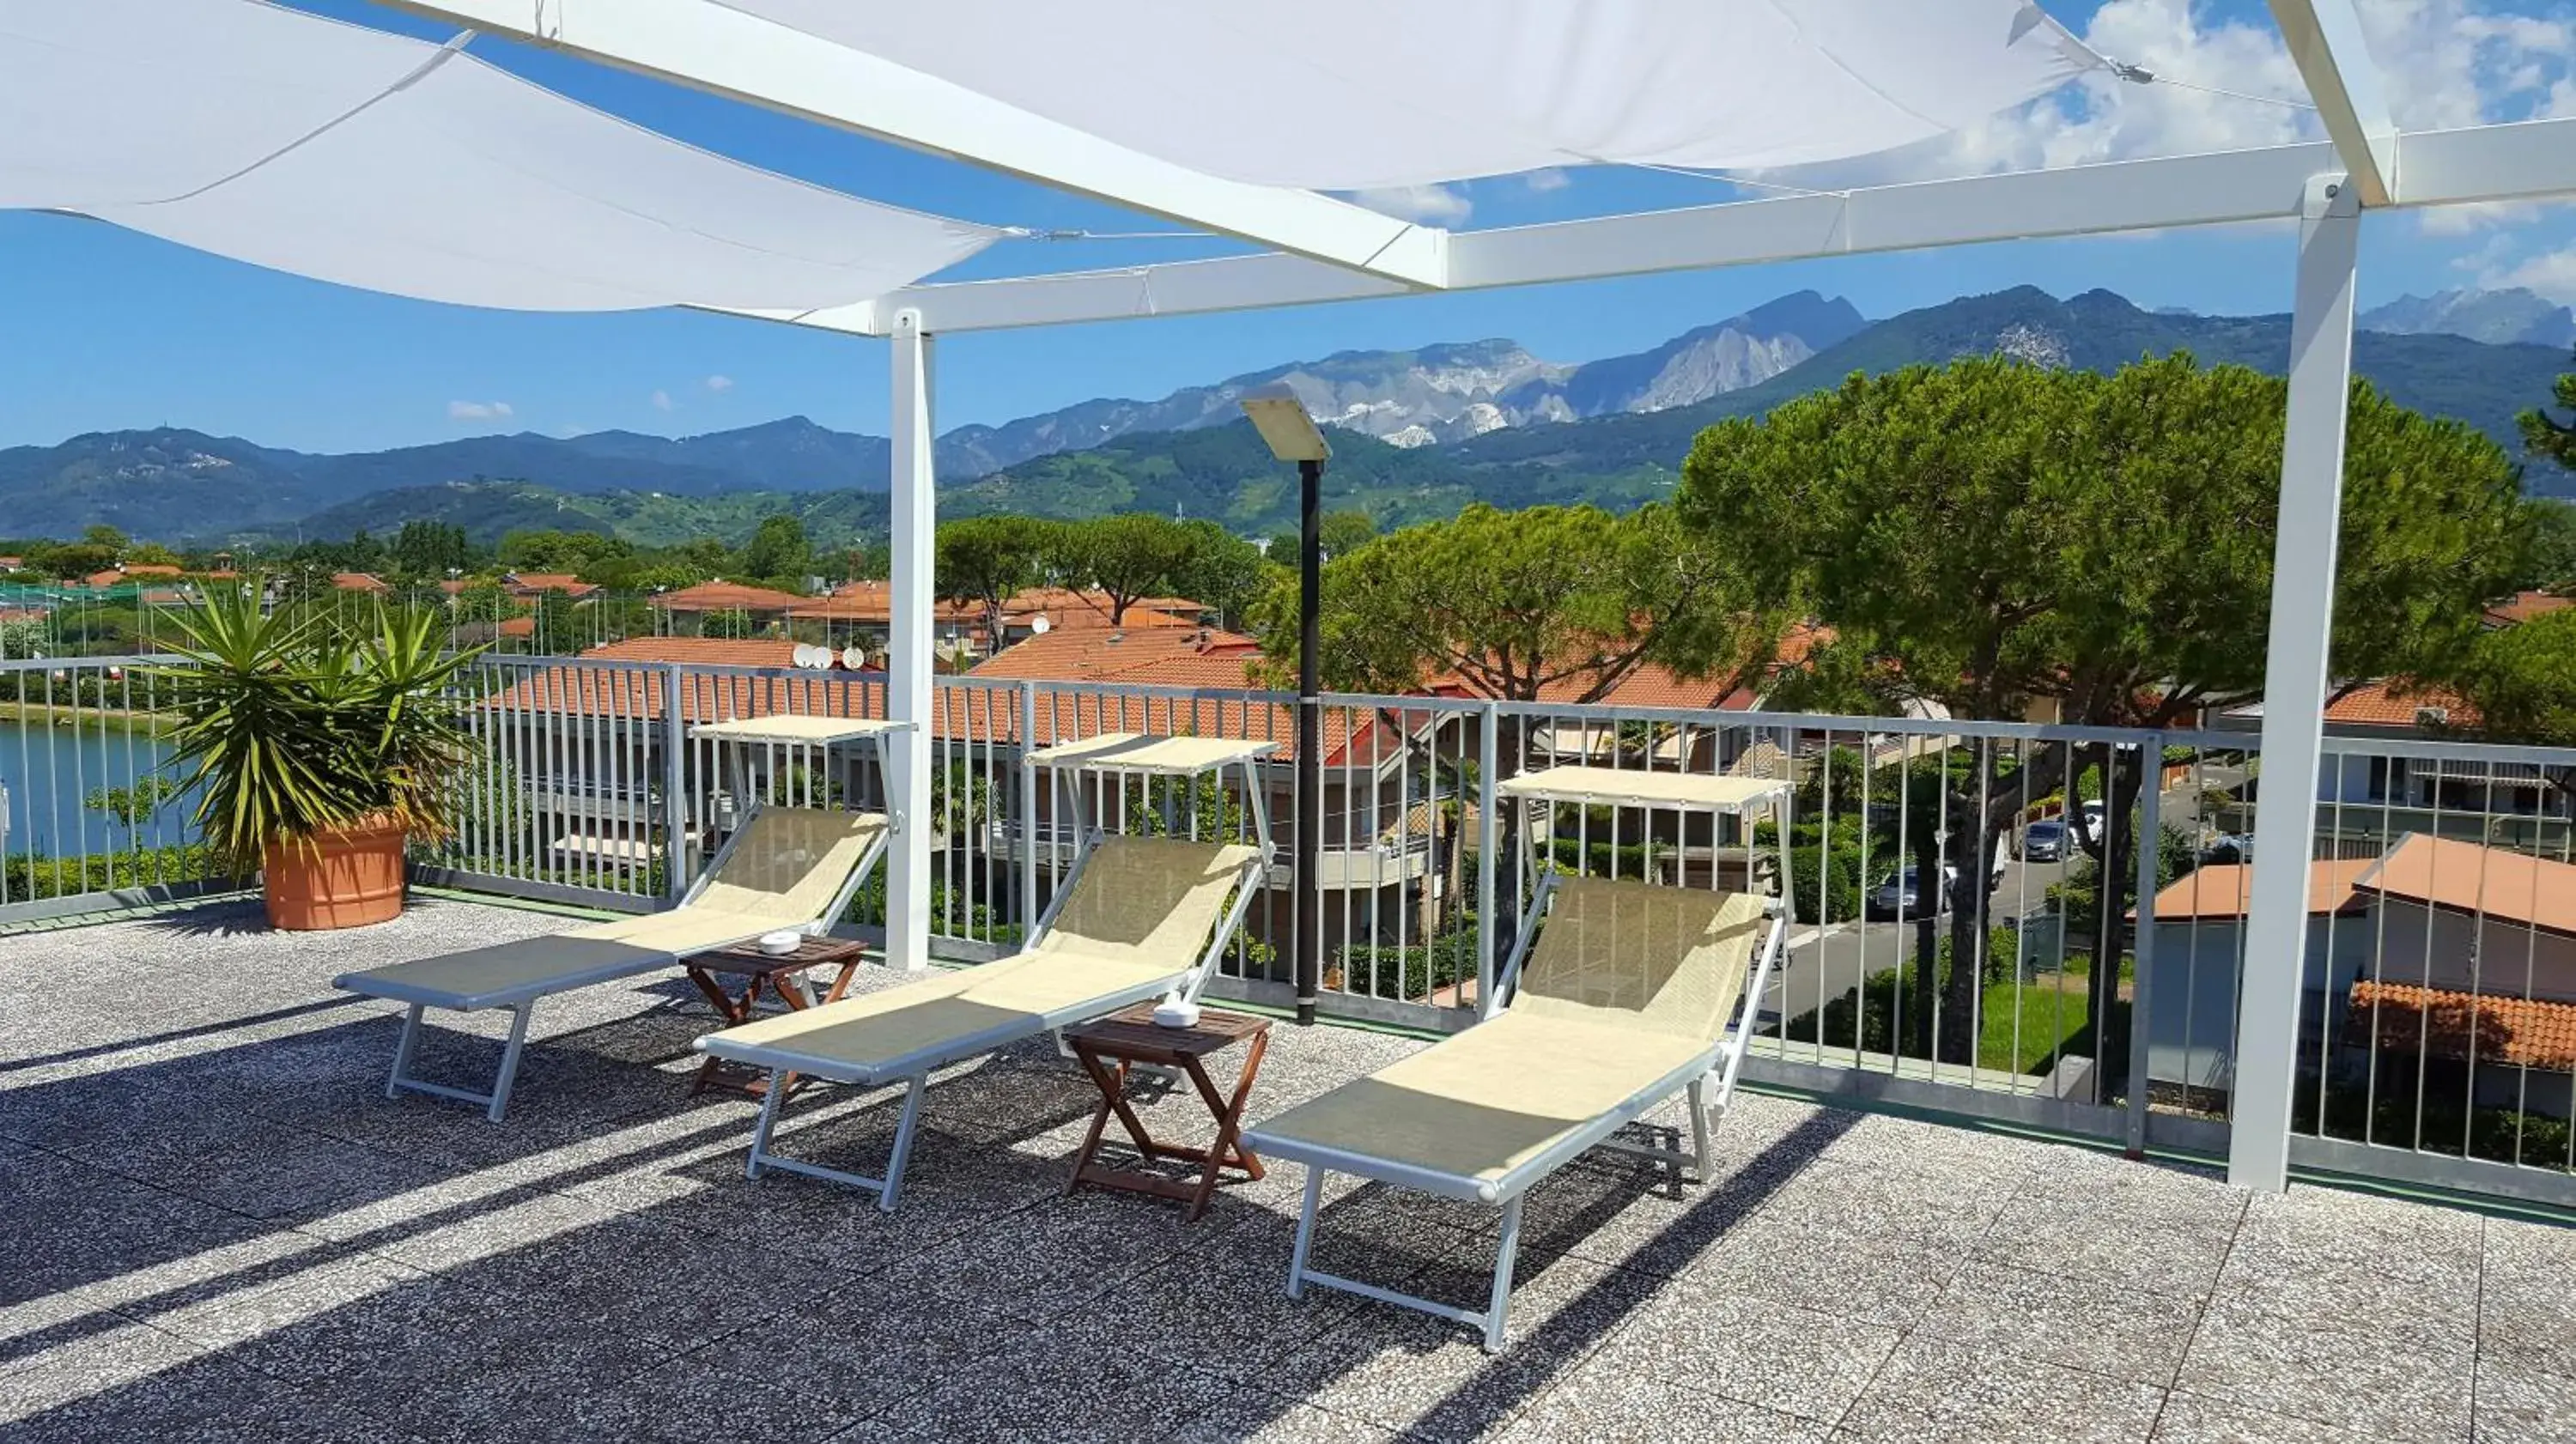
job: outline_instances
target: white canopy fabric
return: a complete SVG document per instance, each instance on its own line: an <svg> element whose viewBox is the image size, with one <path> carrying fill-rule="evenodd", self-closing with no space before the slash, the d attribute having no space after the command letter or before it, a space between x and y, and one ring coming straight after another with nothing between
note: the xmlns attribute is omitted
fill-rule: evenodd
<svg viewBox="0 0 2576 1444"><path fill-rule="evenodd" d="M1146 154L1231 180L1328 191L1414 185L1591 162L1740 170L1844 159L1935 137L2034 98L2103 62L2029 0L1312 0L1268 8L1206 0L940 0L936 5L819 0L721 0L729 6L942 79Z"/></svg>
<svg viewBox="0 0 2576 1444"><path fill-rule="evenodd" d="M0 207L70 211L267 267L382 292L466 305L540 311L619 310L684 304L797 311L858 302L909 283L977 252L999 231L854 199L701 151L577 104L447 48L248 0L0 0Z"/></svg>

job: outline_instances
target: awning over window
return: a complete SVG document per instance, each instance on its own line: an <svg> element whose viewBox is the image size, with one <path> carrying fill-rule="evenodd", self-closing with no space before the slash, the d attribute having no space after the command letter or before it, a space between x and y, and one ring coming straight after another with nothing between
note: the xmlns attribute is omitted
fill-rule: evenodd
<svg viewBox="0 0 2576 1444"><path fill-rule="evenodd" d="M855 199L710 154L587 108L450 49L248 0L0 0L0 208L67 210L266 267L382 292L474 306L551 311L613 310L675 305L794 310L849 304L892 290L968 257L998 237L995 230Z"/></svg>
<svg viewBox="0 0 2576 1444"><path fill-rule="evenodd" d="M854 3L850 0L722 0L738 9L942 79L1146 154L1235 181L1325 190L1411 185L1593 162L1732 169L1793 165L1866 155L1953 131L2038 96L2103 62L2028 0L1309 0L1270 8L1211 0L941 0L935 4Z"/></svg>

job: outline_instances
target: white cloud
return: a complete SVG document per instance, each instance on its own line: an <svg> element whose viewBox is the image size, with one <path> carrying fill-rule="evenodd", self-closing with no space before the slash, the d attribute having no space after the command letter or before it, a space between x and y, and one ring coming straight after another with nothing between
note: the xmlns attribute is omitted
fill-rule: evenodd
<svg viewBox="0 0 2576 1444"><path fill-rule="evenodd" d="M1473 204L1461 188L1445 185L1412 185L1359 190L1350 196L1357 204L1390 216L1425 224L1453 226L1467 220Z"/></svg>
<svg viewBox="0 0 2576 1444"><path fill-rule="evenodd" d="M1792 181L1824 187L2277 145L2323 137L2297 70L2277 30L2254 8L2252 20L2223 19L2193 0L2106 0L2082 29L2084 43L2109 58L2150 71L2160 79L2143 85L2100 72L1951 137L1852 164L1781 173ZM2360 0L2359 11L2397 123L2405 129L2434 129L2576 112L2570 61L2576 54L2576 21L2511 14L2493 0ZM2456 217L2427 223L2438 234L2462 234L2476 223Z"/></svg>
<svg viewBox="0 0 2576 1444"><path fill-rule="evenodd" d="M668 412L675 409L675 402L666 390L656 389L650 395L650 403L657 411Z"/></svg>
<svg viewBox="0 0 2576 1444"><path fill-rule="evenodd" d="M2480 272L2480 284L2489 287L2526 287L2562 304L2576 304L2576 247L2530 255Z"/></svg>
<svg viewBox="0 0 2576 1444"><path fill-rule="evenodd" d="M458 421L504 419L513 416L513 409L509 403L501 401L476 401L454 400L446 404L449 419Z"/></svg>
<svg viewBox="0 0 2576 1444"><path fill-rule="evenodd" d="M730 376L722 374L712 374L704 378L702 385L710 392L720 394L734 389L735 383Z"/></svg>
<svg viewBox="0 0 2576 1444"><path fill-rule="evenodd" d="M1549 167L1524 173L1522 180L1527 190L1534 194L1546 194L1564 189L1571 184L1571 178L1563 168Z"/></svg>

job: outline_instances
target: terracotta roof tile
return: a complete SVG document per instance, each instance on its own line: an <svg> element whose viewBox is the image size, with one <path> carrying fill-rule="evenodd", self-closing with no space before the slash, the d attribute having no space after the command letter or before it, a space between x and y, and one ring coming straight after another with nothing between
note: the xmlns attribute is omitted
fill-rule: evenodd
<svg viewBox="0 0 2576 1444"><path fill-rule="evenodd" d="M653 598L652 605L661 609L693 612L730 610L783 611L801 604L809 599L794 594L732 582L715 581L699 584Z"/></svg>
<svg viewBox="0 0 2576 1444"><path fill-rule="evenodd" d="M2246 916L2252 867L2245 864L2210 864L2182 877L2155 894L2154 909L2156 922L2227 920ZM2355 880L2376 863L2376 859L2317 860L2310 865L2308 910L2311 914L2348 913L2360 910L2365 903L2355 895Z"/></svg>
<svg viewBox="0 0 2576 1444"><path fill-rule="evenodd" d="M337 589L375 594L389 593L392 589L389 584L373 574L346 571L333 573L333 584Z"/></svg>
<svg viewBox="0 0 2576 1444"><path fill-rule="evenodd" d="M2568 936L2576 936L2576 866L2509 849L2410 833L2354 881L2360 891L2416 902L2448 911L2470 914Z"/></svg>
<svg viewBox="0 0 2576 1444"><path fill-rule="evenodd" d="M2554 612L2576 606L2576 599L2537 590L2523 590L2509 600L2490 607L2485 614L2489 623L2498 627L2514 625Z"/></svg>
<svg viewBox="0 0 2576 1444"><path fill-rule="evenodd" d="M2352 1045L2442 1057L2576 1072L2576 1004L2360 981L2351 988L2345 1040Z"/></svg>
<svg viewBox="0 0 2576 1444"><path fill-rule="evenodd" d="M2361 684L2329 702L2324 713L2326 722L2349 725L2415 728L2422 709L2440 709L2453 726L2474 727L2479 714L2457 695L2439 687L2384 680Z"/></svg>

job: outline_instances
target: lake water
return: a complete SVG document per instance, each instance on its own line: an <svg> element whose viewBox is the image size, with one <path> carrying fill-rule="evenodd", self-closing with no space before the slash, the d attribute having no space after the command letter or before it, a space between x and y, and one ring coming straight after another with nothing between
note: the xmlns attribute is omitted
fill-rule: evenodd
<svg viewBox="0 0 2576 1444"><path fill-rule="evenodd" d="M105 814L85 807L85 799L101 789L130 785L138 775L148 775L168 756L168 745L145 734L70 728L0 720L0 794L5 794L5 811L0 813L0 839L11 856L31 851L49 856L122 850L128 844L124 827ZM175 797L139 829L138 843L146 847L175 845L191 840L188 820L194 798Z"/></svg>

